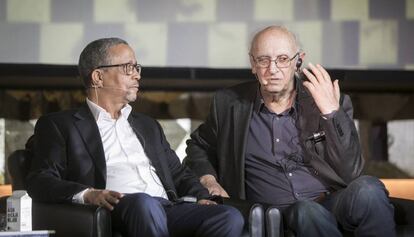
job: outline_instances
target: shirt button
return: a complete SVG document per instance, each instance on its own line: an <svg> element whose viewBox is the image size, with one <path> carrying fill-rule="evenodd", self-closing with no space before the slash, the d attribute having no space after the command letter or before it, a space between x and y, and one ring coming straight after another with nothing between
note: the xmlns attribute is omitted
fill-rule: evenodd
<svg viewBox="0 0 414 237"><path fill-rule="evenodd" d="M288 173L288 176L292 177L290 176L294 175L292 173Z"/></svg>
<svg viewBox="0 0 414 237"><path fill-rule="evenodd" d="M278 142L281 140L277 138L275 141Z"/></svg>
<svg viewBox="0 0 414 237"><path fill-rule="evenodd" d="M276 120L279 120L281 118L277 117L276 116Z"/></svg>

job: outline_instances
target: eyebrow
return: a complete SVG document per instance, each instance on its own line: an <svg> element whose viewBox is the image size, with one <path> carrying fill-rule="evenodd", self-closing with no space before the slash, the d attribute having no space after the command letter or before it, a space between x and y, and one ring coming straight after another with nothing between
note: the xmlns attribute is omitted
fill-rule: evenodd
<svg viewBox="0 0 414 237"><path fill-rule="evenodd" d="M266 55L259 55L261 56L257 56L257 58L265 57L272 58L272 56ZM287 54L280 54L275 57L277 58L281 56L284 56L289 57L289 55Z"/></svg>

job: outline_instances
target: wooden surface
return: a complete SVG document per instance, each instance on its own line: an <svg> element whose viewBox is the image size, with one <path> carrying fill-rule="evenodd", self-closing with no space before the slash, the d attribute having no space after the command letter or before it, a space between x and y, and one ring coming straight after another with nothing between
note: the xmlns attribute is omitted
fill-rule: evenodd
<svg viewBox="0 0 414 237"><path fill-rule="evenodd" d="M11 195L12 191L11 185L0 185L0 197L2 196L6 196Z"/></svg>
<svg viewBox="0 0 414 237"><path fill-rule="evenodd" d="M384 183L390 194L390 196L395 197L414 200L414 179L382 179L380 180Z"/></svg>

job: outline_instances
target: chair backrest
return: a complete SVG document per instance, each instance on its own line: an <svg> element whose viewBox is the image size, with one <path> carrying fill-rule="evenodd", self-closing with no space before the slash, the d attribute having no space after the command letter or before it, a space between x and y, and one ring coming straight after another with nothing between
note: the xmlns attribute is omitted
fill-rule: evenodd
<svg viewBox="0 0 414 237"><path fill-rule="evenodd" d="M12 190L26 190L26 188L25 179L27 175L30 168L31 158L31 153L27 150L25 149L21 149L23 150L17 150L12 153L8 158L8 170L11 178Z"/></svg>
<svg viewBox="0 0 414 237"><path fill-rule="evenodd" d="M26 186L25 179L28 173L30 168L32 155L31 150L33 143L33 135L27 141L25 149L16 150L8 157L7 164L9 173L11 178L12 190L26 190Z"/></svg>

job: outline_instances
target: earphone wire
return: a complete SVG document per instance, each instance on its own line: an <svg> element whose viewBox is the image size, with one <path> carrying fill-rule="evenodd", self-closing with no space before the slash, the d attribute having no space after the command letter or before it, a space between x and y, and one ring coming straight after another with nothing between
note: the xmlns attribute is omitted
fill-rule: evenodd
<svg viewBox="0 0 414 237"><path fill-rule="evenodd" d="M94 88L94 89L97 102L98 106L99 104L99 98L97 90L97 86L96 85L92 87Z"/></svg>

